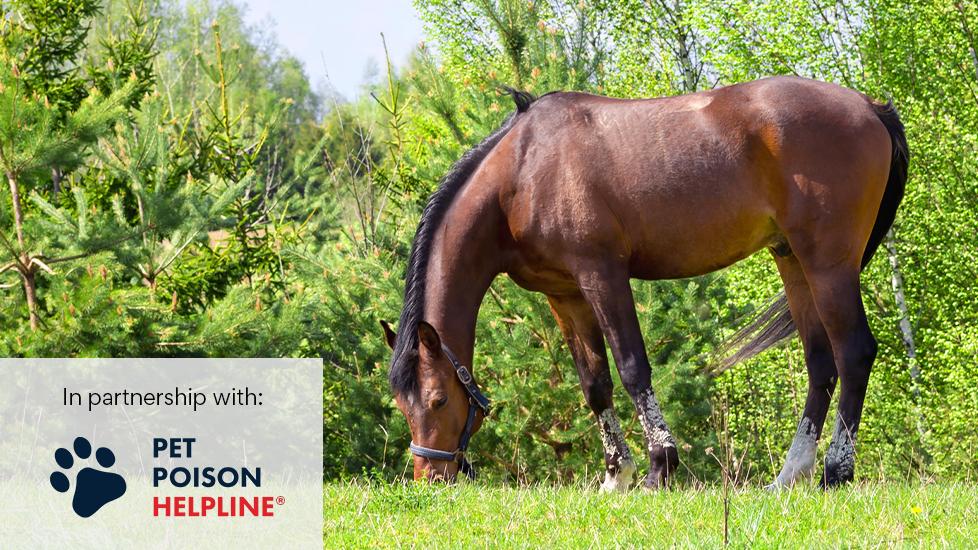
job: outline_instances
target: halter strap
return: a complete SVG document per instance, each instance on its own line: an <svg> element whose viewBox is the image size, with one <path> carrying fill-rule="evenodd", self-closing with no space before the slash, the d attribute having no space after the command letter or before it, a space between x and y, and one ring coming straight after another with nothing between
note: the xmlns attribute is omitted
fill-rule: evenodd
<svg viewBox="0 0 978 550"><path fill-rule="evenodd" d="M452 351L444 344L442 344L442 351L448 358L456 371L458 379L462 383L470 397L483 412L484 416L488 416L490 409L490 401L480 390L467 367L461 364Z"/></svg>
<svg viewBox="0 0 978 550"><path fill-rule="evenodd" d="M474 467L466 459L464 455L471 437L476 413L480 409L484 418L488 416L490 409L490 401L480 390L467 367L461 364L455 355L446 345L442 344L442 350L453 366L459 379L469 396L469 407L466 423L461 435L458 446L455 451L445 451L422 446L411 442L409 448L414 455L433 460L456 462L459 466L459 471L466 475L471 479L475 479L476 473Z"/></svg>

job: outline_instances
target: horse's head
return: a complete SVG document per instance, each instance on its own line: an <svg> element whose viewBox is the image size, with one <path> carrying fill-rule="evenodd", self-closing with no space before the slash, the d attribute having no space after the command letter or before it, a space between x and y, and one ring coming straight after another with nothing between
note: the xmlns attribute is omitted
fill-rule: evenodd
<svg viewBox="0 0 978 550"><path fill-rule="evenodd" d="M422 320L416 327L418 346L409 357L412 364L401 367L413 369L416 383L409 387L394 387L397 406L406 417L412 436L411 450L414 456L414 479L453 481L459 471L471 477L475 474L464 455L470 438L480 427L488 411L489 403L477 387L469 369L461 364L452 351L444 344L435 328ZM386 339L389 346L394 349L397 336L387 323L382 321Z"/></svg>

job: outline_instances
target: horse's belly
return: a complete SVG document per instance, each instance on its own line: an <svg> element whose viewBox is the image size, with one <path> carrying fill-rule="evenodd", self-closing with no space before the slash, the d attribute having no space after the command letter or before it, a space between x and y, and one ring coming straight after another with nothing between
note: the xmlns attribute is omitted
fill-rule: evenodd
<svg viewBox="0 0 978 550"><path fill-rule="evenodd" d="M644 210L649 213L639 218L640 222L630 226L628 231L631 244L630 268L633 277L647 279L667 279L697 276L724 268L779 240L780 234L768 212L756 204L746 205L713 203L713 205L692 205L674 204L654 210Z"/></svg>

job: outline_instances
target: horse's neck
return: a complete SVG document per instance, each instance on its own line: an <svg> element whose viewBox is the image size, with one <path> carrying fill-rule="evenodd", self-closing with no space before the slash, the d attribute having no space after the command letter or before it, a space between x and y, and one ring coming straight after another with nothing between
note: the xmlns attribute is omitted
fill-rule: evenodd
<svg viewBox="0 0 978 550"><path fill-rule="evenodd" d="M498 224L501 217L490 205L481 206L472 200L453 205L436 234L426 276L425 319L437 329L444 343L449 346L463 363L471 365L478 311L482 301L492 281L502 270L502 252L498 239Z"/></svg>

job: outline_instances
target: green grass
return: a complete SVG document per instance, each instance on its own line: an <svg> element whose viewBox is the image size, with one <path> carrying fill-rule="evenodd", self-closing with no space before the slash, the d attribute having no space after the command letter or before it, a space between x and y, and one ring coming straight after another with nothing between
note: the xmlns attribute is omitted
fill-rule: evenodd
<svg viewBox="0 0 978 550"><path fill-rule="evenodd" d="M537 486L522 488L472 484L454 486L388 485L381 483L351 482L324 486L324 546L328 548L373 547L547 547L551 548L668 547L722 547L724 518L723 491L719 488L673 490L655 493L636 490L626 494L601 494L590 488ZM826 492L810 487L772 493L758 488L731 491L729 510L729 540L731 547L823 548L828 547L978 547L978 484L863 484Z"/></svg>

